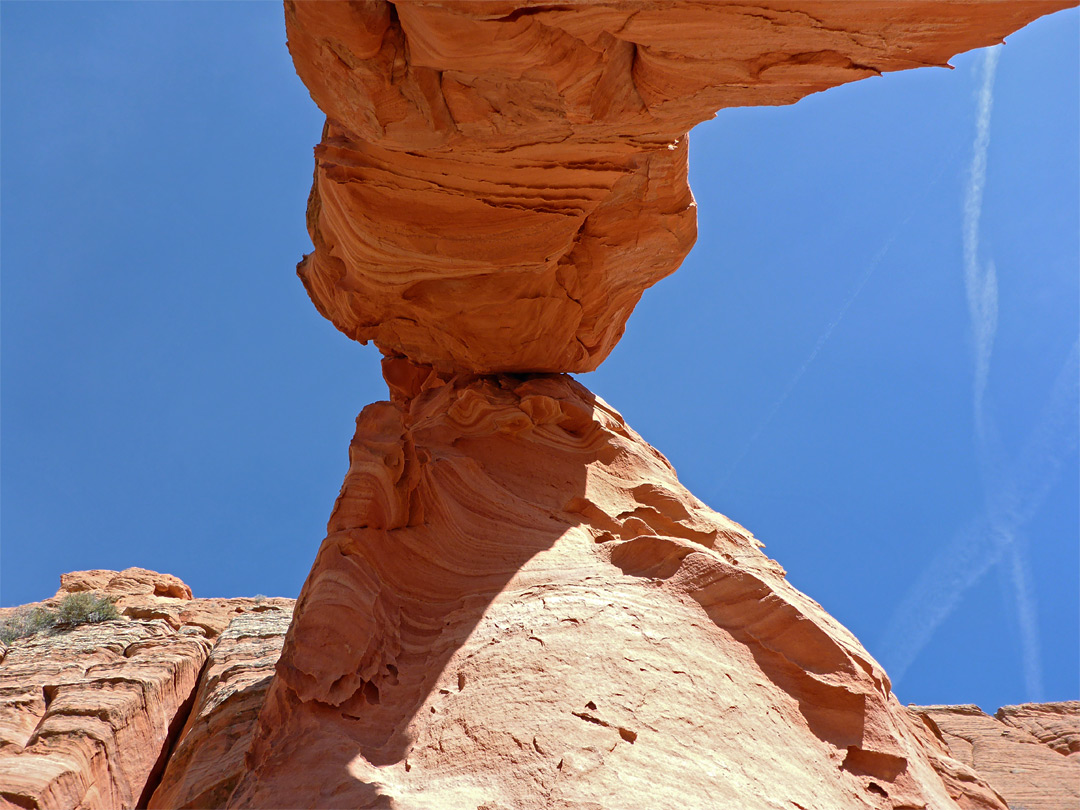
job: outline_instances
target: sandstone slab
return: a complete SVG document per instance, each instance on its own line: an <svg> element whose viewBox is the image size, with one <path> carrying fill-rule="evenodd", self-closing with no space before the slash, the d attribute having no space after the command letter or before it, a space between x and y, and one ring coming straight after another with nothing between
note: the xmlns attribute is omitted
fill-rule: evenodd
<svg viewBox="0 0 1080 810"><path fill-rule="evenodd" d="M293 612L278 607L237 615L217 640L201 676L192 710L169 759L163 775L147 806L151 808L223 808L246 766L245 762L256 720L271 680Z"/></svg>
<svg viewBox="0 0 1080 810"><path fill-rule="evenodd" d="M12 808L130 808L146 802L145 791L164 763L176 717L184 716L211 644L200 635L181 635L163 622L128 621L83 626L53 636L38 636L11 644L0 666L0 805Z"/></svg>
<svg viewBox="0 0 1080 810"><path fill-rule="evenodd" d="M925 706L911 708L937 729L954 757L975 769L1008 803L1013 810L1074 810L1080 806L1080 762L1061 748L1063 742L1080 737L1080 703L1073 702L1064 704L1029 705L1021 707L1006 707L998 712L1004 720L989 716L976 706ZM1041 736L1037 736L1026 729L1032 726Z"/></svg>
<svg viewBox="0 0 1080 810"><path fill-rule="evenodd" d="M1050 703L1013 705L1000 708L995 715L996 719L1008 725L1025 730L1041 742L1062 754L1074 758L1080 756L1080 700Z"/></svg>
<svg viewBox="0 0 1080 810"><path fill-rule="evenodd" d="M814 92L891 71L946 64L957 53L998 42L1036 17L1074 4L1069 0L813 0L578 2L289 2L285 3L289 47L298 73L327 117L306 218L315 249L297 269L317 309L346 335L447 372L580 372L594 369L612 351L643 291L676 269L696 239L696 211L687 180L687 131L724 107L791 104Z"/></svg>
<svg viewBox="0 0 1080 810"><path fill-rule="evenodd" d="M146 805L165 769L173 744L188 718L215 639L236 618L268 612L280 615L277 627L288 621L294 601L287 599L193 599L190 588L175 576L134 568L123 571L83 571L62 575L59 593L47 600L23 607L0 609L0 622L23 610L55 608L66 595L84 592L114 598L122 616L117 620L40 633L0 647L0 808L64 808L130 808ZM229 657L219 651L215 663Z"/></svg>

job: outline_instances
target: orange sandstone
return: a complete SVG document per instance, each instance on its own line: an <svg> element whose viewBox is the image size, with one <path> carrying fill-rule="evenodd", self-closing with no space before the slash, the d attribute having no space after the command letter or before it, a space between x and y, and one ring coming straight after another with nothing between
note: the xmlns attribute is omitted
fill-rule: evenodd
<svg viewBox="0 0 1080 810"><path fill-rule="evenodd" d="M562 373L593 370L611 352L643 290L676 269L695 239L695 209L687 181L687 131L725 106L790 104L813 92L893 70L945 64L955 53L991 43L1066 1L605 2L585 3L439 2L285 3L289 46L299 74L327 116L306 217L315 249L297 269L317 309L347 335L379 346L392 399L363 409L350 450L350 468L288 634L229 807L534 808L1004 808L1002 797L952 752L932 722L899 706L881 669L852 636L791 585L746 530L703 505L679 484L671 467L608 406Z"/></svg>
<svg viewBox="0 0 1080 810"><path fill-rule="evenodd" d="M696 211L687 180L687 131L725 107L787 104L836 85L902 69L945 65L954 54L993 43L1040 15L1071 5L1071 0L863 0L720 2L661 0L543 4L485 0L478 2L290 2L285 3L289 46L298 72L327 118L306 219L315 248L298 271L317 309L347 335L446 372L580 372L594 369L611 352L642 292L677 268L696 239Z"/></svg>
<svg viewBox="0 0 1080 810"><path fill-rule="evenodd" d="M1074 810L1080 806L1080 761L1075 755L1076 741L1080 740L1080 701L1002 707L993 718L984 713L976 705L911 707L946 743L953 756L976 770L1016 810Z"/></svg>
<svg viewBox="0 0 1080 810"><path fill-rule="evenodd" d="M379 694L388 704L359 723L317 701L298 707L266 699L291 613L291 599L191 600L179 579L144 570L76 572L63 576L64 588L106 591L134 606L176 600L231 618L220 636L200 624L172 628L165 619L125 619L0 645L0 808L210 808L245 805L256 780L286 785L265 804L468 807L464 800L501 792L515 796L508 805L493 801L475 806L654 807L665 794L684 798L698 791L737 807L754 806L755 790L775 799L799 794L790 773L813 765L824 782L839 781L852 807L887 806L882 790L906 804L911 796L895 790L910 774L936 772L931 807L1005 807L1051 810L1076 806L1079 783L1073 742L1080 738L1080 702L1003 707L993 720L974 707L897 707L891 698L871 700L875 729L886 714L921 764L903 768L892 784L869 778L868 768L887 772L888 760L875 760L866 748L847 748L842 760L813 762L813 746L856 732L858 721L832 698L859 689L860 677L841 672L839 691L811 694L759 645L790 656L810 627L768 638L760 620L752 633L722 634L712 651L695 644L725 622L730 633L736 613L693 591L672 611L669 604L695 555L753 543L745 531L714 514L704 522L691 496L674 489L674 499L648 514L640 505L596 535L601 540L593 561L611 559L602 574L630 580L611 592L589 589L591 580L546 582L539 607L528 590L511 610L499 598L482 608L483 589L469 611L484 614L459 651L431 660L437 697L402 712L400 686L415 687L417 673L397 668L402 677ZM655 535L623 537L641 531L635 516L701 548L655 567L641 598L635 598L633 580L665 542ZM311 770L297 768L266 776L266 725L277 717L287 725L280 740L305 746ZM438 737L439 752L411 747L403 766L390 762L410 740L379 744L373 726L410 713L417 741ZM811 601L781 584L776 608L793 605L843 647L844 636ZM550 790L539 791L523 776L511 779L520 767L542 780L544 757L561 751ZM640 469L668 484L662 460L627 431L631 458L644 450L650 458ZM641 790L605 805L609 785L626 780ZM145 586L175 584L180 597L154 596ZM776 585L776 567L751 550L758 566L775 571L761 580ZM424 594L412 593L403 612L417 616ZM534 745L524 752L511 741L531 731ZM383 779L365 787L357 777L366 768ZM591 513L588 525L608 522L577 501L572 509ZM355 750L347 778L335 768ZM620 423L597 401L609 429ZM472 620L456 610L445 626ZM738 611L750 617L758 591ZM697 748L710 736L721 741L716 749ZM760 762L767 748L779 758L770 765ZM251 746L264 705L260 743ZM879 747L888 742L870 734L864 743ZM852 789L862 777L871 798ZM419 653L397 653L395 667ZM488 643L475 652L464 652L489 634ZM597 796L595 802L566 797L575 793ZM319 712L321 726L300 721ZM668 770L681 775L677 793ZM376 692L360 685L369 704ZM631 467L614 463L623 479ZM746 580L725 585L729 595ZM756 652L738 655L742 642ZM843 802L832 789L826 801ZM628 634L637 644L619 645ZM753 719L765 707L764 723Z"/></svg>
<svg viewBox="0 0 1080 810"><path fill-rule="evenodd" d="M391 398L360 413L346 478L288 632L289 600L195 600L181 581L141 569L66 575L60 595L87 589L116 596L125 619L0 647L0 807L344 807L503 810L685 808L1006 808L1004 796L1048 808L1068 805L1079 733L1073 708L1006 707L998 721L966 708L902 708L885 674L853 636L792 585L747 530L705 506L681 485L667 460L629 428L616 411L563 373L593 369L611 352L643 290L675 270L695 240L695 208L687 182L687 131L725 106L792 104L808 94L892 70L944 64L957 52L989 44L1070 0L761 0L751 3L660 0L538 2L286 2L287 38L298 72L327 117L306 218L315 248L297 269L317 309L347 335L380 347ZM1006 769L1015 760L1032 764L1021 777Z"/></svg>
<svg viewBox="0 0 1080 810"><path fill-rule="evenodd" d="M237 617L271 610L290 616L293 600L193 599L189 587L174 576L132 567L124 571L83 571L62 575L60 591L49 600L22 608L54 607L65 595L85 591L114 598L123 618L20 639L0 648L0 808L89 809L145 807L163 772L173 743L191 709L207 659L219 634ZM19 609L0 609L0 621L8 619ZM214 648L217 661L224 655Z"/></svg>
<svg viewBox="0 0 1080 810"><path fill-rule="evenodd" d="M665 458L641 439L612 408L565 375L444 377L400 359L384 363L393 401L369 405L358 418L349 469L321 548L300 598L249 754L249 769L230 798L229 807L537 808L788 807L822 810L852 807L1005 807L996 794L927 732L892 696L887 676L857 640L789 582L748 531L702 504L681 485Z"/></svg>

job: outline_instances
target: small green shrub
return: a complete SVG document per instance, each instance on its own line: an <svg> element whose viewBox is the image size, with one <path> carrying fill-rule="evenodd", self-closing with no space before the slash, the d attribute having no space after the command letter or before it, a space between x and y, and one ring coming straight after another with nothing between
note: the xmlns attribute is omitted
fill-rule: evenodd
<svg viewBox="0 0 1080 810"><path fill-rule="evenodd" d="M117 619L120 615L112 598L103 596L97 596L89 592L80 592L70 594L64 597L59 604L56 611L56 624L68 627Z"/></svg>
<svg viewBox="0 0 1080 810"><path fill-rule="evenodd" d="M17 611L7 620L0 623L0 641L5 644L40 633L73 627L84 624L102 622L121 618L112 597L96 596L87 591L66 595L54 611L41 607Z"/></svg>
<svg viewBox="0 0 1080 810"><path fill-rule="evenodd" d="M7 620L0 623L0 641L8 645L15 640L33 635L40 632L51 630L57 624L57 617L53 612L41 607L36 607L29 610L19 610Z"/></svg>

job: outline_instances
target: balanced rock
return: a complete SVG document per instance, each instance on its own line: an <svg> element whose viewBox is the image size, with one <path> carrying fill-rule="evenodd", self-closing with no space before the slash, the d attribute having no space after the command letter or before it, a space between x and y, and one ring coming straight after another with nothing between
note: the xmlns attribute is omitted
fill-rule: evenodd
<svg viewBox="0 0 1080 810"><path fill-rule="evenodd" d="M345 333L381 349L391 401L371 404L359 415L346 478L284 644L230 807L577 808L1003 808L1005 802L948 745L929 720L898 705L885 674L853 637L791 585L746 530L703 505L680 485L670 465L607 405L563 373L594 369L615 346L642 291L677 268L695 240L695 209L687 181L687 131L725 106L790 104L811 93L888 71L945 63L958 52L989 44L1070 0L673 2L439 2L285 3L288 40L297 71L327 116L306 215L314 248L297 270L318 310Z"/></svg>
<svg viewBox="0 0 1080 810"><path fill-rule="evenodd" d="M327 117L306 217L315 249L297 269L317 309L350 337L379 346L391 399L363 409L350 449L349 469L294 615L289 600L196 600L180 580L140 569L69 574L58 597L86 590L114 597L123 619L21 640L0 651L0 805L7 807L330 807L469 810L645 810L653 808L995 808L1015 794L1024 802L1058 800L1048 783L1075 773L1073 714L1006 711L1002 722L971 711L905 710L893 696L888 677L853 636L793 586L747 530L707 507L679 484L673 468L609 406L564 373L594 369L615 346L642 291L676 269L695 240L695 208L687 182L687 131L722 107L787 104L832 86L894 70L944 64L956 53L988 44L1072 0L759 0L749 3L660 0L540 3L491 1L288 2L284 5L289 44L298 73ZM983 732L1026 745L1023 759ZM996 776L1010 762L1024 762L1022 777Z"/></svg>
<svg viewBox="0 0 1080 810"><path fill-rule="evenodd" d="M285 4L289 45L298 73L327 117L306 218L315 248L298 271L317 309L347 335L446 372L580 372L595 369L611 351L643 291L676 269L696 240L696 209L687 181L687 131L723 107L792 104L808 94L889 71L946 64L954 54L993 43L1042 14L1074 4L1069 0L858 0L757 0L751 3L650 0L546 4L492 0L476 2L289 2Z"/></svg>

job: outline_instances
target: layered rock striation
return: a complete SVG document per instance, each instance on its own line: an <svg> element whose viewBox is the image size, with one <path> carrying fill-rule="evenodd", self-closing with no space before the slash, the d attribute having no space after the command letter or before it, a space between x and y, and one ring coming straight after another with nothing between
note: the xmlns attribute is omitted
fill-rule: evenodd
<svg viewBox="0 0 1080 810"><path fill-rule="evenodd" d="M289 44L298 73L327 117L306 216L314 248L297 270L316 308L349 337L378 345L391 398L363 409L349 453L349 469L297 607L193 599L182 583L147 572L83 572L63 587L116 594L127 620L15 644L0 663L0 797L13 807L328 807L472 810L691 808L1005 808L1013 783L983 780L978 746L932 711L901 708L883 670L848 632L793 586L747 530L705 506L679 483L672 467L609 406L565 373L592 370L613 350L642 291L677 268L695 240L695 208L687 181L687 131L725 106L788 104L829 87L895 70L946 63L954 53L989 44L1070 0L847 0L728 2L288 2L284 5ZM1072 770L1076 737L1072 714L1031 708L1004 712L1006 727Z"/></svg>
<svg viewBox="0 0 1080 810"><path fill-rule="evenodd" d="M1073 810L1080 805L1080 761L1077 756L1080 740L1080 701L1001 707L993 718L974 705L911 707L913 711L946 743L953 756L979 772L1007 801L1014 810Z"/></svg>
<svg viewBox="0 0 1080 810"><path fill-rule="evenodd" d="M709 509L681 486L669 464L610 408L565 374L593 369L611 352L643 290L676 269L695 239L695 209L687 181L687 131L725 106L788 104L829 87L895 70L946 63L954 53L989 44L1066 2L685 2L445 2L285 3L289 45L298 73L327 117L306 215L314 248L297 270L318 310L348 336L380 348L391 399L363 409L350 450L350 466L260 712L244 772L228 800L231 807L528 808L759 807L1004 808L1002 797L951 751L933 722L898 706L885 674L854 638L788 582L745 529Z"/></svg>
<svg viewBox="0 0 1080 810"><path fill-rule="evenodd" d="M0 649L0 808L222 808L227 806L524 807L652 807L662 796L687 807L800 805L806 807L921 806L911 787L931 797L928 807L1072 809L1080 798L1080 768L1073 749L1080 736L1080 702L1006 706L992 719L974 706L897 707L865 653L810 600L787 587L777 566L761 557L750 534L672 486L671 469L604 405L570 382L556 390L542 380L541 393L533 380L505 380L503 402L536 414L536 397L553 394L584 441L576 408L592 404L600 431L581 452L597 457L608 443L625 463L610 459L587 496L621 491L633 514L590 509L579 499L562 511L565 535L510 550L508 542L460 538L445 551L481 544L491 553L472 565L485 584L456 599L466 606L448 610L446 581L423 556L430 593L414 587L398 612L399 621L372 629L372 649L392 633L407 639L382 666L369 666L336 697L355 689L360 699L296 703L296 675L273 677L292 614L292 599L197 599L177 578L144 570L73 572L53 601L87 589L127 603L123 619L19 639ZM321 660L294 654L281 662L283 673L302 666L302 681L352 671L333 657L354 639L342 629L368 612L345 602L321 614L340 620L295 630L326 641ZM468 435L516 441L535 431L508 409ZM129 613L157 607L170 616L178 606L203 619L175 628L165 619L132 619ZM640 504L641 475L674 497L647 513ZM378 469L367 443L354 457L350 490ZM831 647L837 667L800 671L807 654ZM662 566L640 549L657 544L677 547L681 537L693 551L668 554ZM451 631L435 658L417 626ZM390 580L390 568L379 553L370 559L371 572ZM527 519L539 499L532 493L511 520ZM883 757L895 742L918 764ZM356 516L356 499L338 504L346 525ZM439 396L457 397L471 386L457 379ZM775 632L792 615L802 616L802 630ZM723 565L746 561L753 573L733 576ZM206 628L207 615L227 624L223 633ZM373 552L369 537L345 553ZM568 427L562 418L547 419L546 430ZM801 802L828 784L818 804ZM522 567L515 557L532 553L536 561ZM450 466L454 453L442 451L439 464ZM819 757L831 745L831 762Z"/></svg>
<svg viewBox="0 0 1080 810"><path fill-rule="evenodd" d="M223 630L228 640L233 622L254 616L263 628L269 616L278 615L277 645L261 676L268 682L294 602L287 599L193 599L190 589L175 576L134 568L123 571L84 571L63 575L60 591L50 600L18 609L0 609L0 622L9 620L20 610L53 607L69 594L87 592L114 598L122 614L120 619L37 634L0 646L0 808L145 808L165 770L173 745L193 708L197 717L209 713L204 696L208 656L218 665L228 657L227 647L215 646ZM227 737L217 737L216 748L228 748ZM242 760L247 741L233 750ZM219 774L225 769L219 761L213 767ZM168 771L178 770L174 757Z"/></svg>
<svg viewBox="0 0 1080 810"><path fill-rule="evenodd" d="M642 292L678 267L696 239L696 212L687 180L687 131L725 107L787 104L834 86L896 70L945 65L954 54L994 43L1040 15L1071 5L1071 0L810 0L757 0L751 3L658 0L534 3L494 0L475 2L290 2L285 4L289 46L298 72L327 118L306 219L315 248L298 271L317 309L347 335L446 372L580 372L594 369L612 350Z"/></svg>
<svg viewBox="0 0 1080 810"><path fill-rule="evenodd" d="M746 529L711 510L680 485L668 461L639 437L612 408L566 375L440 376L435 370L392 358L383 364L393 399L368 406L358 418L349 469L321 548L303 591L259 721L246 772L229 801L230 807L559 808L732 807L830 809L852 807L1006 807L997 794L895 701L886 674L854 638L787 580Z"/></svg>
<svg viewBox="0 0 1080 810"><path fill-rule="evenodd" d="M191 711L172 749L162 775L147 804L148 808L223 808L244 770L256 719L265 699L292 615L292 600L281 600L263 609L245 612L231 620L226 630L216 640L201 674Z"/></svg>

